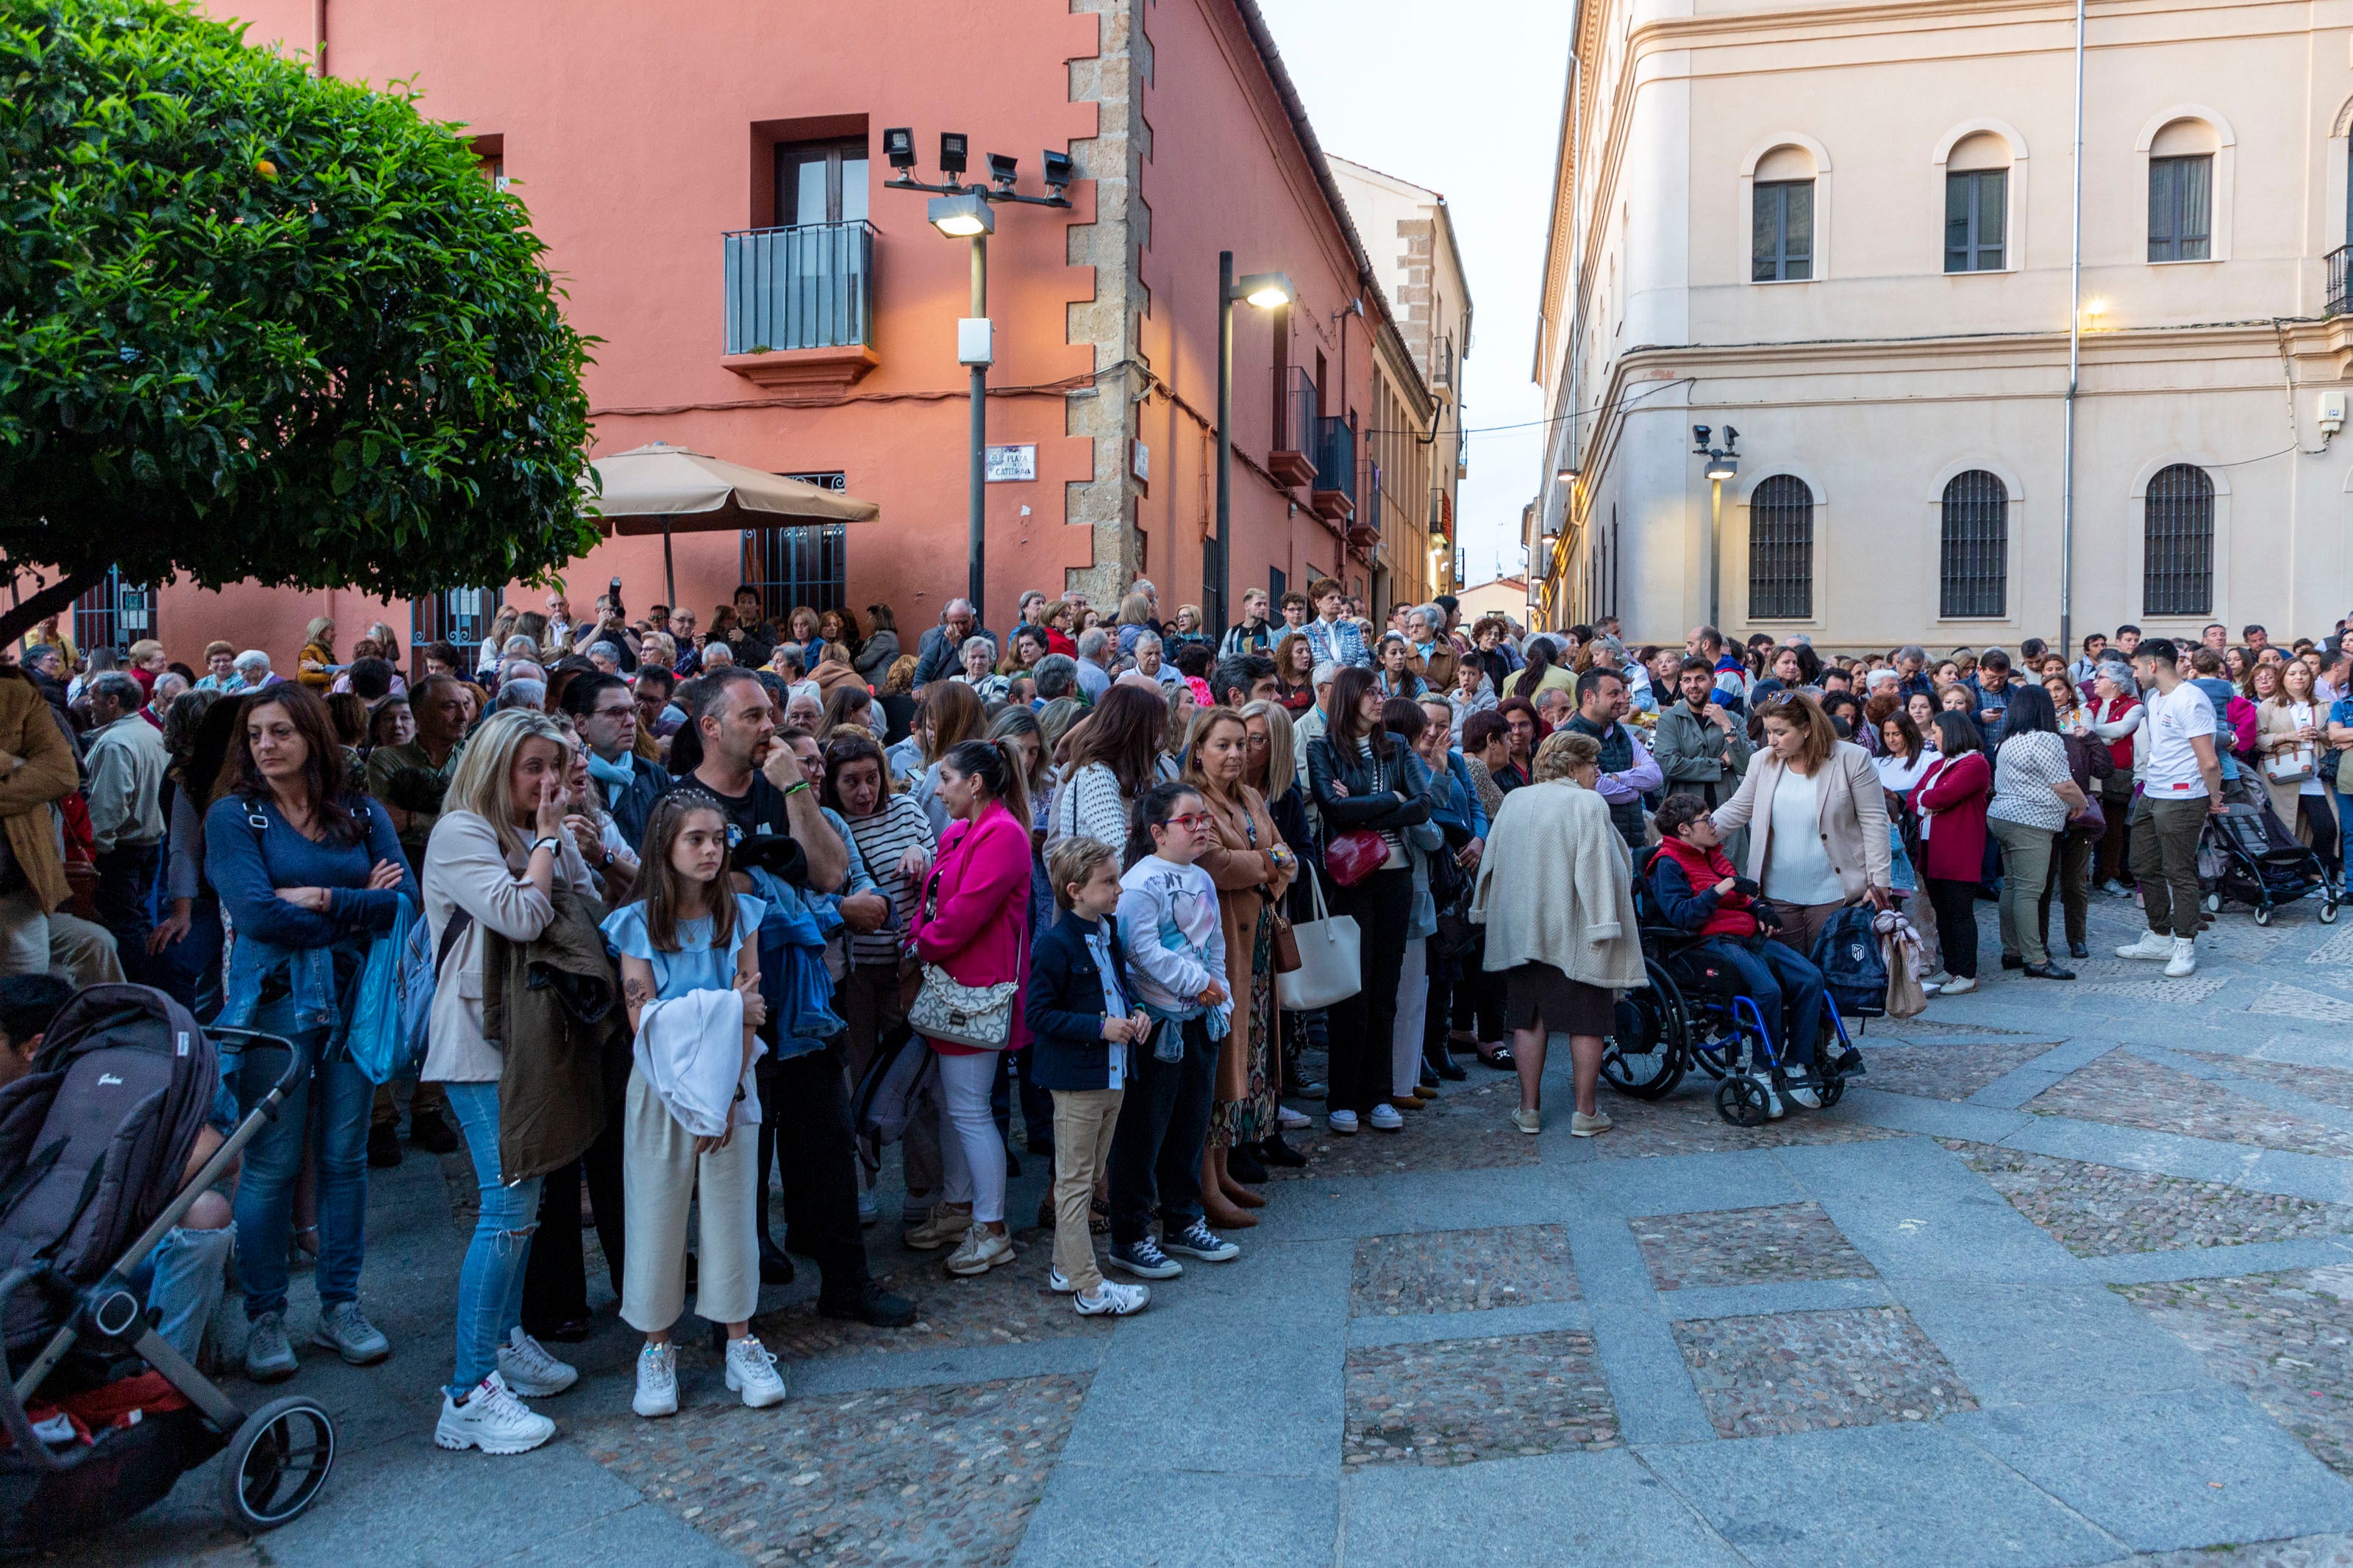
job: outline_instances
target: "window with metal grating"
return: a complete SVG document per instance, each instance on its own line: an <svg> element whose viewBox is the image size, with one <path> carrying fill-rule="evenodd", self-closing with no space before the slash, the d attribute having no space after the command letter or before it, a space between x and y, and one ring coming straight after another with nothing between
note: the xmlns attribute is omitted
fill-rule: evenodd
<svg viewBox="0 0 2353 1568"><path fill-rule="evenodd" d="M2214 488L2211 479L2198 467L2174 464L2159 472L2148 484L2145 503L2144 616L2211 615L2214 517Z"/></svg>
<svg viewBox="0 0 2353 1568"><path fill-rule="evenodd" d="M781 621L793 607L805 605L820 611L843 607L846 602L847 526L841 523L797 523L742 530L741 582L759 591L765 617ZM845 472L797 472L785 476L836 491L847 491Z"/></svg>
<svg viewBox="0 0 2353 1568"><path fill-rule="evenodd" d="M1947 618L2000 617L2006 614L2007 516L2009 499L2005 485L1996 475L1983 470L1972 470L1955 477L1946 487L1942 498L1940 563L1940 616Z"/></svg>
<svg viewBox="0 0 2353 1568"><path fill-rule="evenodd" d="M1749 500L1749 616L1750 620L1811 618L1814 497L1803 479L1786 474L1768 477L1759 483Z"/></svg>

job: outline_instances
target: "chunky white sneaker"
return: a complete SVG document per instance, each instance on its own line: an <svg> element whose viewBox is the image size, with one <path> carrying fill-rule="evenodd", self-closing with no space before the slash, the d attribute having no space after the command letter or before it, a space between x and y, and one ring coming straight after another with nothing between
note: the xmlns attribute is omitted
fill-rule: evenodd
<svg viewBox="0 0 2353 1568"><path fill-rule="evenodd" d="M2132 960L2168 960L2174 955L2174 939L2146 929L2134 943L2115 949L2116 957Z"/></svg>
<svg viewBox="0 0 2353 1568"><path fill-rule="evenodd" d="M520 1398L546 1397L563 1393L578 1382L578 1371L556 1358L518 1325L512 1331L509 1343L497 1347L497 1365L507 1387Z"/></svg>
<svg viewBox="0 0 2353 1568"><path fill-rule="evenodd" d="M2163 973L2167 978L2180 978L2191 975L2198 967L2194 938L2177 937L2172 939L2170 958Z"/></svg>
<svg viewBox="0 0 2353 1568"><path fill-rule="evenodd" d="M1963 994L1978 989L1978 979L1974 976L1956 976L1942 982L1937 994L1948 996Z"/></svg>
<svg viewBox="0 0 2353 1568"><path fill-rule="evenodd" d="M1769 1071L1754 1071L1749 1075L1761 1089L1765 1098L1768 1120L1781 1119L1787 1112L1781 1098L1772 1082Z"/></svg>
<svg viewBox="0 0 2353 1568"><path fill-rule="evenodd" d="M1327 1125L1330 1131L1336 1135L1356 1135L1359 1130L1359 1121L1356 1112L1348 1110L1338 1110L1328 1112Z"/></svg>
<svg viewBox="0 0 2353 1568"><path fill-rule="evenodd" d="M1819 1110L1822 1107L1820 1095L1814 1088L1801 1079L1791 1079L1788 1083L1784 1091L1788 1100L1802 1108L1810 1110Z"/></svg>
<svg viewBox="0 0 2353 1568"><path fill-rule="evenodd" d="M1401 1131L1404 1125L1402 1114L1393 1106L1385 1102L1373 1106L1366 1119L1374 1130L1388 1131Z"/></svg>
<svg viewBox="0 0 2353 1568"><path fill-rule="evenodd" d="M756 1337L747 1333L744 1338L728 1341L725 1361L725 1381L730 1391L739 1392L746 1407L764 1408L782 1402L788 1396L786 1384L777 1365L778 1356L765 1350Z"/></svg>
<svg viewBox="0 0 2353 1568"><path fill-rule="evenodd" d="M661 1417L674 1415L678 1409L675 1344L670 1342L657 1344L649 1342L642 1348L637 1365L636 1388L631 1408L641 1417Z"/></svg>
<svg viewBox="0 0 2353 1568"><path fill-rule="evenodd" d="M1079 1315L1131 1315L1145 1309L1150 1301L1150 1289L1144 1285L1131 1285L1103 1279L1093 1291L1074 1296L1074 1308Z"/></svg>
<svg viewBox="0 0 2353 1568"><path fill-rule="evenodd" d="M1054 1293L1069 1295L1073 1293L1073 1286L1059 1268L1050 1268L1049 1288Z"/></svg>
<svg viewBox="0 0 2353 1568"><path fill-rule="evenodd" d="M1312 1126L1312 1117L1286 1106L1281 1106L1278 1110L1278 1127L1285 1131L1299 1131Z"/></svg>
<svg viewBox="0 0 2353 1568"><path fill-rule="evenodd" d="M385 1359L392 1352L388 1339L366 1319L357 1301L343 1301L325 1307L311 1342L332 1350L350 1365L367 1365Z"/></svg>
<svg viewBox="0 0 2353 1568"><path fill-rule="evenodd" d="M491 1455L512 1455L526 1452L545 1443L556 1431L555 1422L529 1410L509 1389L499 1373L493 1373L472 1390L462 1405L446 1394L434 1437L437 1447L454 1450L475 1448Z"/></svg>
<svg viewBox="0 0 2353 1568"><path fill-rule="evenodd" d="M968 1204L952 1204L944 1201L934 1205L923 1223L905 1231L902 1236L904 1245L915 1250L933 1250L960 1240L972 1223L972 1205Z"/></svg>
<svg viewBox="0 0 2353 1568"><path fill-rule="evenodd" d="M1014 1261L1015 1253L1009 1233L992 1233L984 1223L972 1222L966 1230L962 1243L945 1262L945 1269L951 1276L970 1277L987 1274L992 1268Z"/></svg>

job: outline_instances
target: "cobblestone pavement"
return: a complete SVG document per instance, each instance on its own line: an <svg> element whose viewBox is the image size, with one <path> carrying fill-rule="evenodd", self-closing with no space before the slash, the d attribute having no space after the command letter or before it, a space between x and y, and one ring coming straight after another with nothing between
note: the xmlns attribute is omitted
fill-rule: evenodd
<svg viewBox="0 0 2353 1568"><path fill-rule="evenodd" d="M317 1300L298 1277L288 1321L304 1365L288 1385L223 1384L240 1402L307 1394L337 1415L342 1453L318 1508L253 1543L221 1526L216 1462L104 1535L34 1556L74 1568L174 1563L331 1568L722 1564L1371 1564L1589 1561L1613 1568L2353 1568L2353 935L2294 905L2265 931L2226 910L2186 982L2109 955L2140 929L2130 904L2098 899L2078 984L2034 984L1988 964L1979 991L1859 1034L1868 1068L1839 1106L1742 1131L1719 1119L1704 1073L1657 1104L1603 1095L1616 1127L1597 1140L1567 1137L1568 1052L1555 1050L1539 1138L1511 1129L1516 1079L1476 1065L1398 1133L1332 1138L1316 1125L1290 1138L1312 1163L1277 1174L1233 1262L1191 1260L1132 1320L1082 1319L1046 1287L1050 1237L1030 1227L1049 1163L1026 1152L1007 1195L1019 1257L979 1280L954 1280L899 1240L898 1160L887 1154L867 1245L871 1272L918 1304L914 1328L882 1331L816 1315L817 1266L763 1293L757 1330L785 1358L793 1396L772 1411L742 1409L700 1324L681 1329L681 1414L649 1423L628 1410L638 1338L619 1324L591 1237L591 1336L558 1351L583 1373L577 1388L537 1405L560 1423L556 1441L514 1459L439 1452L429 1442L449 1354L455 1282L477 1197L462 1154L373 1173L364 1300L396 1347L383 1366L350 1369L308 1346ZM1982 951L1995 952L1992 907L1980 904Z"/></svg>

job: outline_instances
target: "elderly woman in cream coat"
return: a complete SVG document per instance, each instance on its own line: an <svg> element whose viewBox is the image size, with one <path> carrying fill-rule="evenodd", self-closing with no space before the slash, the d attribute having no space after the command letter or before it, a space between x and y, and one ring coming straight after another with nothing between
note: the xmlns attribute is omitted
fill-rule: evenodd
<svg viewBox="0 0 2353 1568"><path fill-rule="evenodd" d="M1504 973L1506 1026L1510 1026L1522 1099L1513 1122L1524 1134L1540 1131L1540 1084L1550 1034L1567 1033L1572 1044L1576 1108L1569 1125L1572 1136L1594 1136L1613 1125L1596 1102L1605 1036L1611 1029L1617 993L1646 984L1625 846L1595 787L1599 775L1599 743L1593 737L1564 731L1546 740L1535 756L1535 785L1508 793L1492 826L1473 892L1469 919L1486 928L1484 968Z"/></svg>

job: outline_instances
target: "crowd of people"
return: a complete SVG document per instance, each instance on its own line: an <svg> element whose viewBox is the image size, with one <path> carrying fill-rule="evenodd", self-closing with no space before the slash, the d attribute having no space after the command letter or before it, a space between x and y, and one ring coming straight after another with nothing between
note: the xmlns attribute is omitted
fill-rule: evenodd
<svg viewBox="0 0 2353 1568"><path fill-rule="evenodd" d="M904 649L890 607L772 610L750 586L708 618L671 606L502 609L480 646L403 650L381 623L344 648L331 621L311 622L289 678L262 652L210 643L200 673L152 640L84 652L51 621L0 672L0 1074L21 1073L47 1020L77 987L128 978L169 991L206 1022L287 1039L305 1066L284 1110L157 1256L152 1300L169 1338L190 1356L230 1279L243 1298L245 1373L272 1382L298 1369L287 1321L290 1258L310 1257L322 1310L309 1344L364 1365L391 1353L362 1302L368 1176L416 1150L469 1154L482 1201L455 1291L455 1352L435 1440L503 1454L544 1443L554 1424L531 1407L578 1376L549 1347L589 1333L583 1191L624 1321L641 1334L635 1410L673 1414L685 1296L723 1342L727 1388L755 1407L786 1398L784 1371L752 1330L759 1289L816 1265L821 1314L903 1328L916 1309L871 1277L864 1229L884 1221L957 1279L1018 1264L1006 1185L1024 1155L1049 1159L1047 1282L1082 1314L1131 1315L1188 1266L1232 1263L1318 1101L1328 1135L1394 1134L1473 1067L1517 1075L1515 1129L1537 1136L1548 1044L1569 1037L1575 1137L1611 1129L1597 1090L1621 997L1646 984L1640 925L1651 918L1715 945L1782 1042L1770 1091L1817 1108L1824 982L1810 953L1840 910L1917 907L1931 994L1979 985L1977 900L1997 899L2002 965L2037 981L2073 980L2093 897L2137 900L2147 929L2120 954L2195 971L2202 817L2259 797L2339 875L2336 758L2353 742L2353 653L2213 626L2187 647L2125 626L2069 658L2045 646L1821 656L1802 638L1628 645L1613 621L1541 634L1440 598L1373 624L1335 582L1244 600L1221 637L1139 579L1107 618L1080 595L1024 594L1002 639L956 599ZM394 1081L374 1082L344 1039L353 991L375 946L421 921L436 978L425 1057ZM877 1203L891 1148L903 1196L893 1216Z"/></svg>

